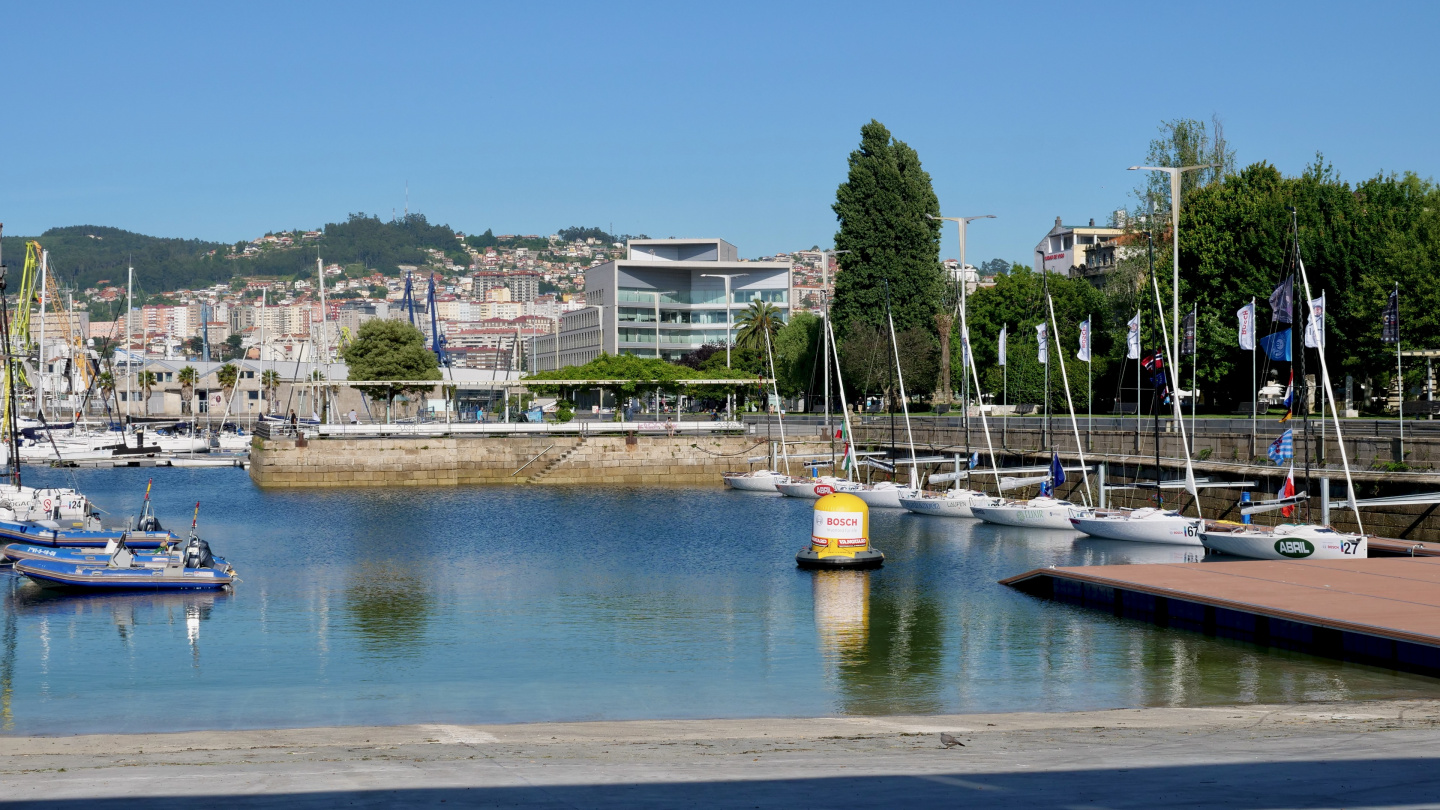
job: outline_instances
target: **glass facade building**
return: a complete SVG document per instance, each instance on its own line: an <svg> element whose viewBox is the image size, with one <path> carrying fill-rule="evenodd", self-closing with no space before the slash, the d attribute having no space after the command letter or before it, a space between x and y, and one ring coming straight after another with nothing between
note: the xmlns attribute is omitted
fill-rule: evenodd
<svg viewBox="0 0 1440 810"><path fill-rule="evenodd" d="M532 339L530 370L549 370L559 366L582 365L603 352L654 357L674 361L708 343L722 345L733 337L734 321L756 299L778 307L783 321L789 318L792 293L791 263L787 261L739 261L735 246L718 239L668 239L664 240L633 240L628 244L627 257L592 267L585 273L586 317L562 318L559 351L555 350L553 334ZM727 276L730 294L726 299Z"/></svg>

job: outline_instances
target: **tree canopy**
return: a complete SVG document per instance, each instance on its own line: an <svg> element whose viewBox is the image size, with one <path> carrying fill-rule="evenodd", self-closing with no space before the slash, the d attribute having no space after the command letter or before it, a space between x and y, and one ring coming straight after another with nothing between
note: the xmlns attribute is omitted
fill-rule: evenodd
<svg viewBox="0 0 1440 810"><path fill-rule="evenodd" d="M722 395L755 385L757 377L753 373L739 369L724 369L722 349L719 368L710 367L697 374L697 369L651 357L602 354L585 365L571 366L529 375L524 381L529 390L543 394L557 394L570 387L563 383L568 380L613 381L605 384L588 383L582 387L604 389L624 398L640 395L658 388L667 393L685 393L689 395ZM735 385L704 386L698 387L683 385L680 380L697 379L735 379Z"/></svg>
<svg viewBox="0 0 1440 810"><path fill-rule="evenodd" d="M861 128L861 147L850 154L848 179L839 186L833 208L841 226L834 240L838 258L842 271L836 275L832 316L837 327L847 328L856 320L878 327L885 326L887 291L897 331L919 328L929 331L934 329L933 316L944 287L944 275L939 263L940 221L926 218L926 214L939 216L939 204L927 172L922 168L918 154L904 142L894 139L883 125L873 120Z"/></svg>
<svg viewBox="0 0 1440 810"><path fill-rule="evenodd" d="M376 318L361 324L355 339L341 351L348 368L348 379L354 381L418 380L442 380L436 355L425 347L425 338L420 330L403 321ZM404 391L428 390L428 386L375 386L366 391L373 399L389 399Z"/></svg>

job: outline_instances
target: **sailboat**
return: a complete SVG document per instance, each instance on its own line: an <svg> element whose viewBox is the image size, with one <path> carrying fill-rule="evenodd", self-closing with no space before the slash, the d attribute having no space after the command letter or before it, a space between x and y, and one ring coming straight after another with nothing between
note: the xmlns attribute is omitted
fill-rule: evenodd
<svg viewBox="0 0 1440 810"><path fill-rule="evenodd" d="M846 492L855 493L862 485L852 480L857 465L853 442L853 435L839 362L839 356L833 330L827 317L823 322L824 336L830 348L830 357L834 358L837 383L842 409L842 428L845 441L843 467L848 477L823 476L812 478L790 478L775 481L775 489L783 495L804 499L816 499L835 492Z"/></svg>
<svg viewBox="0 0 1440 810"><path fill-rule="evenodd" d="M1200 544L1199 495L1195 499L1197 518L1186 517L1179 511L1153 507L1134 509L1098 510L1072 515L1071 526L1088 535L1105 539L1194 546ZM1162 389L1167 386L1168 375L1164 367L1163 351L1157 349L1145 362L1150 364L1153 385L1156 465L1155 493L1158 500L1163 492L1160 463L1159 404ZM1151 250L1151 277L1163 345L1168 343L1168 332L1154 269L1152 243ZM1174 410L1174 419L1179 426L1182 450L1189 447L1178 391L1170 397ZM1194 495L1197 491L1189 454L1186 449L1186 473L1185 485Z"/></svg>
<svg viewBox="0 0 1440 810"><path fill-rule="evenodd" d="M1247 524L1209 524L1199 532L1201 542L1208 549L1221 553L1254 559L1355 559L1368 557L1368 538L1365 534L1353 483L1333 389L1324 352L1323 323L1311 311L1305 325L1307 332L1313 330L1321 368L1322 416L1325 403L1329 403L1347 486L1347 504L1355 515L1358 533L1340 532L1325 524L1303 523L1285 523L1272 527ZM1291 471L1278 498L1241 509L1247 515L1280 509L1287 518L1298 504L1308 500L1308 491L1295 494L1293 460ZM1313 300L1298 241L1298 216L1292 206L1292 226L1293 256L1303 284L1306 303ZM1308 435L1309 408L1304 405L1306 397L1300 397L1304 435ZM1300 379L1304 380L1304 348L1299 351L1301 370ZM1307 451L1306 471L1308 479L1309 465ZM1293 319L1290 336L1293 342Z"/></svg>
<svg viewBox="0 0 1440 810"><path fill-rule="evenodd" d="M902 406L909 450L910 485L902 485L889 480L868 485L859 485L851 492L873 508L902 508L901 497L914 498L920 494L920 490L915 484L918 473L915 448L908 407L896 335L890 304L888 278L886 284L886 312L900 401ZM895 462L889 467L892 474L898 470L899 463Z"/></svg>
<svg viewBox="0 0 1440 810"><path fill-rule="evenodd" d="M1007 501L992 505L971 505L973 515L986 522L1002 525L1074 531L1070 520L1077 510L1089 510L1088 505L1080 505L1054 497L1057 487L1066 481L1065 470L1059 459L1058 450L1052 449L1052 460L1047 475L1042 481L1041 496L1027 500ZM1062 355L1060 364L1070 418L1085 487L1082 492L1089 491L1088 472L1084 458L1084 446L1081 441L1066 371ZM1049 326L1059 348L1059 332L1052 299L1048 291L1048 271L1041 274L1049 316ZM1046 398L1048 415L1049 340L1051 335L1045 334L1043 346L1046 365Z"/></svg>

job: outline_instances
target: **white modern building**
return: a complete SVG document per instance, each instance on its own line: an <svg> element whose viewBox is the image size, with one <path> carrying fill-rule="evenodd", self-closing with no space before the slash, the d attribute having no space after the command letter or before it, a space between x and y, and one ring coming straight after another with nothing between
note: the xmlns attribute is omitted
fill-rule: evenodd
<svg viewBox="0 0 1440 810"><path fill-rule="evenodd" d="M735 246L721 239L660 239L630 241L625 259L610 261L587 269L585 277L586 308L561 315L558 350L555 335L542 335L529 342L529 369L539 371L588 363L601 353L638 355L674 361L708 343L723 344L732 337L727 327L757 298L780 309L782 320L788 320L791 305L792 269L791 261L740 261ZM728 280L731 297L725 299Z"/></svg>

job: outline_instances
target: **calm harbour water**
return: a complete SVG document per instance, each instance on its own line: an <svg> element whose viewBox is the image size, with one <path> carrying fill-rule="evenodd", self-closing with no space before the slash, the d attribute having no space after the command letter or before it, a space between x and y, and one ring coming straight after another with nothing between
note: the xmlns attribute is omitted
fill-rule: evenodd
<svg viewBox="0 0 1440 810"><path fill-rule="evenodd" d="M889 560L878 572L797 571L792 556L808 539L811 502L712 489L498 487L424 490L260 491L242 470L161 470L35 470L26 483L76 486L117 518L137 512L147 478L155 478L157 512L169 528L182 530L199 499L202 535L238 568L243 581L232 594L56 596L10 573L0 575L6 599L0 626L0 730L16 734L378 724L1000 711L1440 696L1440 681L1172 631L1024 596L995 581L1039 566L1183 560L1184 549L1109 542L882 510L872 512L872 538Z"/></svg>

